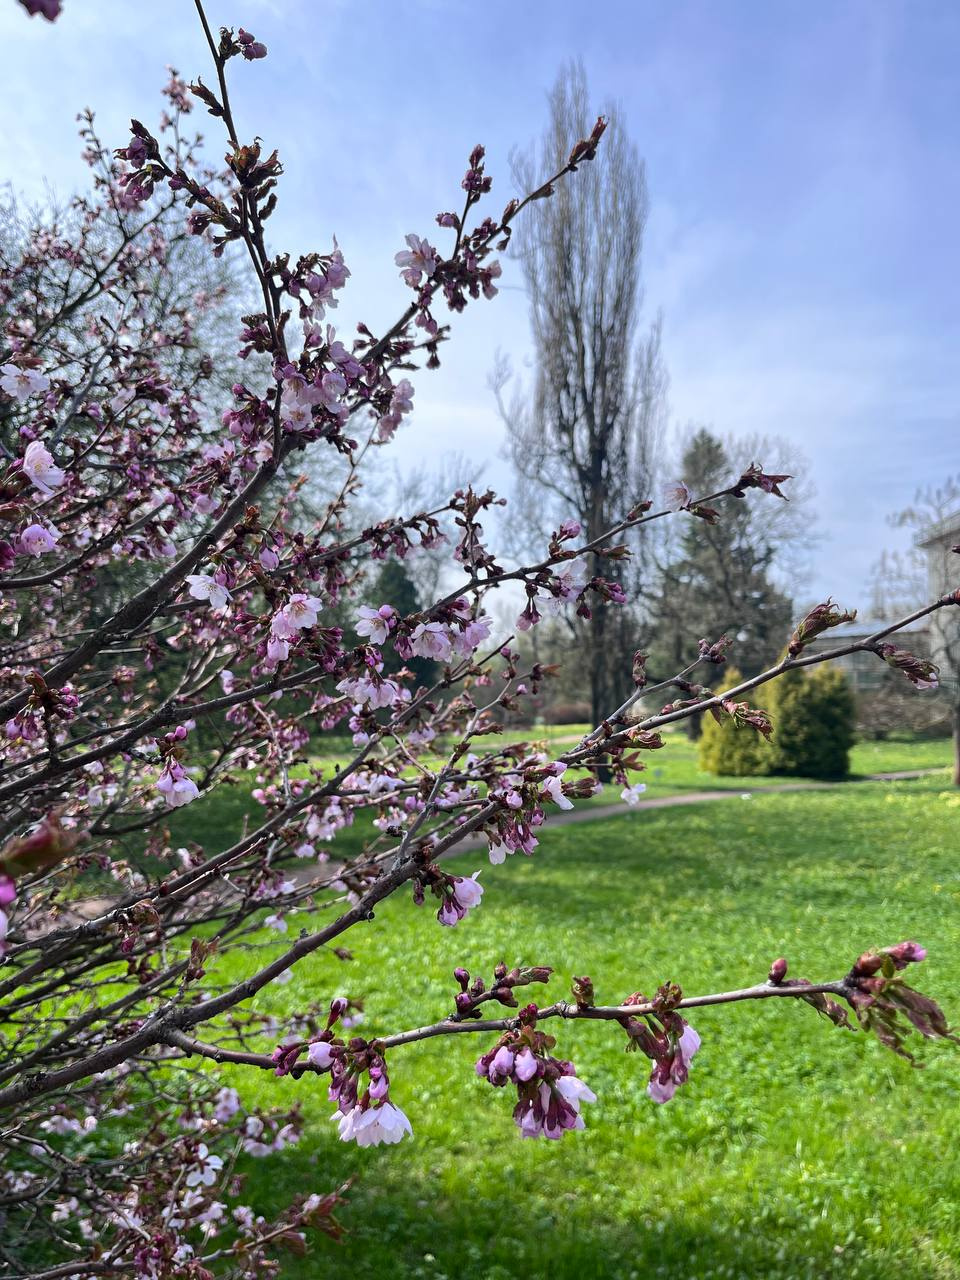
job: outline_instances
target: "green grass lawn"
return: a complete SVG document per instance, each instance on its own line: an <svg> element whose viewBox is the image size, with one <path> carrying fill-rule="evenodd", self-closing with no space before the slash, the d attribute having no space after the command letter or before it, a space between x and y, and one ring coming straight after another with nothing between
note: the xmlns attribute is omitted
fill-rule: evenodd
<svg viewBox="0 0 960 1280"><path fill-rule="evenodd" d="M211 852L224 848L242 834L244 819L255 823L263 813L260 806L250 799L251 784L222 785L188 807L171 812L168 822L174 846L192 840L204 845ZM638 780L645 781L649 798L696 791L717 790L751 791L785 781L796 783L798 779L718 777L698 769L696 745L680 732L670 732L662 749L646 753L648 768ZM851 753L851 772L854 777L880 772L937 767L946 768L951 758L952 745L949 739L916 739L905 737L891 741L856 743ZM505 741L527 740L547 733L558 754L585 731L587 726L553 726L523 734L514 730L503 736ZM330 848L335 856L353 856L373 831L370 820L360 816L353 827L345 829ZM349 761L351 748L346 739L332 740L314 760L331 764ZM602 793L588 801L578 801L578 806L620 803L621 786L607 786ZM135 856L139 841L130 840L130 852Z"/></svg>
<svg viewBox="0 0 960 1280"><path fill-rule="evenodd" d="M251 1178L244 1198L265 1210L297 1192L324 1191L349 1174L357 1179L342 1217L350 1232L341 1246L318 1238L308 1258L290 1263L289 1277L326 1277L334 1266L351 1275L473 1280L720 1277L926 1279L960 1276L960 1150L955 1138L960 1090L960 1049L939 1043L926 1047L927 1069L915 1071L865 1036L835 1029L807 1008L774 1002L701 1011L693 1020L704 1040L687 1086L663 1108L647 1099L645 1059L623 1053L620 1030L593 1024L560 1024L558 1054L570 1057L600 1099L585 1110L588 1129L553 1143L520 1141L511 1119L511 1097L474 1078L473 1061L490 1037L433 1040L392 1054L392 1093L413 1122L414 1138L398 1146L363 1151L337 1142L323 1083L235 1071L223 1073L249 1102L302 1100L309 1125L299 1148L244 1165ZM571 974L590 972L602 1002L675 978L691 993L761 980L775 955L787 955L794 976L838 977L863 947L917 937L931 953L914 978L960 1022L960 799L938 778L733 801L643 812L546 832L535 857L484 869L485 901L458 929L444 930L404 894L378 909L376 920L351 932L352 964L317 954L299 965L291 982L260 993L258 1008L279 1015L336 991L367 997L366 1036L434 1021L450 1009L456 964L487 976L497 961L553 964L557 971L544 999L566 995ZM863 747L870 768L909 767L918 757L912 746L906 762ZM217 976L239 976L253 956L221 959ZM476 853L448 865L470 873L482 864Z"/></svg>
<svg viewBox="0 0 960 1280"><path fill-rule="evenodd" d="M697 760L697 745L680 731L666 734L664 748L643 755L649 767L638 780L647 783L647 795L651 798L688 792L723 790L750 791L784 783L797 784L805 779L778 776L740 777L719 776L700 770ZM905 735L900 738L879 742L856 742L850 752L850 775L854 780L871 774L930 768L946 768L952 757L952 745L949 739L919 739ZM591 803L610 803L619 800L621 787L608 787Z"/></svg>

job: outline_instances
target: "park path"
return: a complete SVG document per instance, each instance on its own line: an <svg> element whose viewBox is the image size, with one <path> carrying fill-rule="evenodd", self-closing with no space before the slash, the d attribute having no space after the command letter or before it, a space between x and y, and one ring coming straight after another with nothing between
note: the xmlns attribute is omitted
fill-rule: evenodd
<svg viewBox="0 0 960 1280"><path fill-rule="evenodd" d="M610 804L582 807L550 814L549 829L580 822L600 820L645 810L712 802L721 800L750 798L767 794L829 790L867 782L889 782L914 780L946 771L942 767L871 774L834 782L818 782L814 781L774 784L755 788L698 790L642 799L631 805L621 802ZM487 844L485 836L462 841L451 853L467 852Z"/></svg>
<svg viewBox="0 0 960 1280"><path fill-rule="evenodd" d="M700 790L642 799L630 806L623 802L582 807L550 814L549 829L581 822L596 821L640 811L705 803L723 800L750 798L767 794L830 790L865 782L889 782L915 780L945 771L945 767L871 774L836 782L803 782L774 784L757 788ZM115 900L106 896L76 900L70 904L70 913L80 919L90 919L106 913L112 906ZM486 836L466 838L445 856L452 856L476 850L486 845ZM296 881L306 884L316 873L315 864L290 869L290 877Z"/></svg>

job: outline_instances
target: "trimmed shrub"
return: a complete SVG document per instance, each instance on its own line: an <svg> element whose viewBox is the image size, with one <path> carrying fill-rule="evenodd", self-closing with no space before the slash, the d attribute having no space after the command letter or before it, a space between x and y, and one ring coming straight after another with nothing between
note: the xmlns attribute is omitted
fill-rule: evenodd
<svg viewBox="0 0 960 1280"><path fill-rule="evenodd" d="M737 725L731 716L724 715L718 723L709 712L702 716L702 731L698 745L698 759L701 770L720 776L756 776L770 772L769 763L771 749L758 732L748 725ZM718 692L725 692L740 682L743 677L736 668L728 668L723 686ZM757 697L751 696L751 705L762 705Z"/></svg>
<svg viewBox="0 0 960 1280"><path fill-rule="evenodd" d="M730 716L717 723L710 714L704 716L698 755L701 770L720 776L762 776L771 774L826 779L844 778L849 774L849 752L854 739L855 700L845 677L838 669L824 665L809 673L799 669L789 671L745 700L768 711L774 728L769 744L750 726L737 726ZM722 692L734 686L743 677L733 668L727 674Z"/></svg>
<svg viewBox="0 0 960 1280"><path fill-rule="evenodd" d="M855 702L846 678L840 671L823 665L809 674L802 670L790 670L771 684L767 704L773 723L772 747L767 754L768 768L765 772L822 779L844 778L849 773L849 752L854 739Z"/></svg>

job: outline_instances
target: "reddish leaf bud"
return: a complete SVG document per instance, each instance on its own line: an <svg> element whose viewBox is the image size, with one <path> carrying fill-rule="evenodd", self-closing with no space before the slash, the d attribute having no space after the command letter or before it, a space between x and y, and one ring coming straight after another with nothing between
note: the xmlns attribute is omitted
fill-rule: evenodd
<svg viewBox="0 0 960 1280"><path fill-rule="evenodd" d="M572 980L572 992L578 1008L586 1008L594 1005L594 988L592 980L589 976L575 976Z"/></svg>
<svg viewBox="0 0 960 1280"><path fill-rule="evenodd" d="M874 952L868 952L862 954L854 964L852 972L859 977L865 977L875 974L883 967L884 959L882 954Z"/></svg>

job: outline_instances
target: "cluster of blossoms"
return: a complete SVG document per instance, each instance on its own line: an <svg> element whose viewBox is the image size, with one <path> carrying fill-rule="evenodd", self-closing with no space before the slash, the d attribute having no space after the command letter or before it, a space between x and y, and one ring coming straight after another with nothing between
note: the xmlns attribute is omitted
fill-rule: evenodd
<svg viewBox="0 0 960 1280"><path fill-rule="evenodd" d="M160 753L165 759L164 767L156 784L156 788L162 796L167 807L172 808L179 808L199 797L199 789L180 762L182 751L181 744L188 738L188 725L182 724L169 734L165 735L159 747Z"/></svg>
<svg viewBox="0 0 960 1280"><path fill-rule="evenodd" d="M433 895L441 901L437 913L437 919L441 925L452 927L464 920L468 913L480 905L484 890L478 879L481 872L476 872L470 877L462 877L442 872L434 863L424 867L414 882L413 899L417 905L424 905L425 891L428 887Z"/></svg>
<svg viewBox="0 0 960 1280"><path fill-rule="evenodd" d="M485 889L478 882L479 870L471 877L458 877L452 876L444 877L442 883L442 904L437 913L437 920L444 926L455 926L466 917L469 911L479 906Z"/></svg>
<svg viewBox="0 0 960 1280"><path fill-rule="evenodd" d="M321 598L301 592L291 594L285 605L274 614L271 620L266 652L268 667L289 659L291 642L296 643L301 633L316 626L324 604Z"/></svg>
<svg viewBox="0 0 960 1280"><path fill-rule="evenodd" d="M436 611L444 616L434 620L417 622L413 627L388 603L376 609L361 607L355 629L358 635L368 637L372 644L381 646L391 639L400 658L421 657L447 663L455 656L468 660L472 659L480 647L490 638L493 622L489 616L475 613L474 607L466 597L460 595Z"/></svg>
<svg viewBox="0 0 960 1280"><path fill-rule="evenodd" d="M547 800L561 810L572 810L574 805L567 792L585 797L602 789L602 785L590 779L581 779L574 783L565 783L562 779L569 766L561 761L538 761L539 778L512 773L501 776L495 789L491 792L503 806L494 829L488 830L488 854L490 862L495 865L502 864L508 855L518 852L530 856L540 842L533 832L544 824L547 816L542 804Z"/></svg>
<svg viewBox="0 0 960 1280"><path fill-rule="evenodd" d="M319 1037L309 1042L297 1041L279 1046L271 1056L277 1076L292 1072L303 1054L313 1070L330 1075L329 1100L337 1103L337 1110L331 1118L337 1124L340 1141L354 1141L362 1147L396 1143L412 1131L408 1118L390 1098L389 1078L383 1053L375 1041L369 1044L357 1036L346 1043L336 1037L334 1028L341 1020L345 1027L349 1021L345 1016L350 1002L343 996L331 1001L324 1030Z"/></svg>
<svg viewBox="0 0 960 1280"><path fill-rule="evenodd" d="M638 1035L631 1037L634 1043L654 1059L654 1064L648 1084L648 1093L655 1102L662 1103L669 1101L674 1095L678 1087L686 1082L692 1058L700 1048L701 1040L696 1030L678 1016L674 1014L675 1021L666 1022L664 1032L651 1032L646 1028ZM635 1003L633 996L627 1003Z"/></svg>
<svg viewBox="0 0 960 1280"><path fill-rule="evenodd" d="M501 1037L496 1046L476 1060L476 1073L495 1087L502 1087L509 1083L516 1085L518 1100L512 1115L522 1138L559 1139L565 1131L583 1129L585 1125L579 1108L582 1102L594 1103L597 1097L577 1076L573 1063L553 1058L549 1052L555 1045L555 1039L537 1029L537 1006L531 1004L520 1012L518 1030Z"/></svg>
<svg viewBox="0 0 960 1280"><path fill-rule="evenodd" d="M30 439L22 456L9 467L2 483L13 496L17 474L26 478L43 500L51 498L65 484L66 472L56 462L48 447L39 439ZM61 532L51 520L31 519L10 542L0 542L0 567L6 570L13 568L17 556L39 557L55 550L62 536ZM35 395L49 393L51 384L48 377L36 368L8 363L1 366L0 389L20 405L28 401ZM19 496L26 512L31 509L30 495L21 492Z"/></svg>

